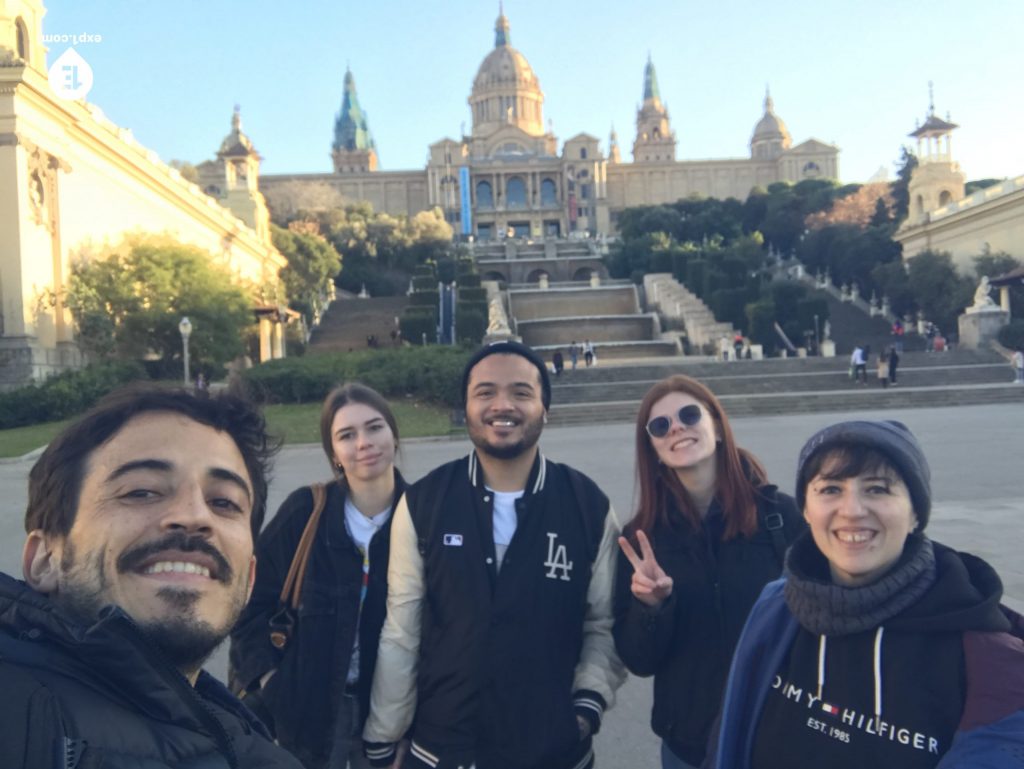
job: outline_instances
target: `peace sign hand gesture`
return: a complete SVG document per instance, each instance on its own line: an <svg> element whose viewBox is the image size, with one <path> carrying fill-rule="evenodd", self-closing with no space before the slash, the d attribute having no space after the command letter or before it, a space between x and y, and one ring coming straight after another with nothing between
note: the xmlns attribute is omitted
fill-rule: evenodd
<svg viewBox="0 0 1024 769"><path fill-rule="evenodd" d="M646 534L638 529L637 538L641 553L639 557L627 538L619 536L618 541L620 547L634 569L631 585L631 591L635 598L650 607L655 608L671 595L673 587L673 581L658 564Z"/></svg>

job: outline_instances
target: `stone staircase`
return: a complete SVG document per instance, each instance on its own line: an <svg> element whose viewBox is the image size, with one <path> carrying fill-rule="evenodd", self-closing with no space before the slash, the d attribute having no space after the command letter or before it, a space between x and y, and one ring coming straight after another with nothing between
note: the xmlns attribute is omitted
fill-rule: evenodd
<svg viewBox="0 0 1024 769"><path fill-rule="evenodd" d="M319 326L313 330L309 345L309 352L334 352L367 349L367 336L374 335L382 348L392 344L391 331L396 328L395 320L409 303L406 296L399 297L361 298L340 298L334 301L324 315Z"/></svg>
<svg viewBox="0 0 1024 769"><path fill-rule="evenodd" d="M867 386L851 382L846 358L771 359L759 361L716 362L708 359L684 358L668 362L634 361L628 364L567 371L553 381L553 399L548 421L553 425L634 420L640 400L654 382L677 372L702 380L719 397L730 416L740 416L873 409L898 409L984 403L1024 403L1024 386L1012 384L1013 374L1006 360L991 350L938 353L908 352L901 356L897 385L883 390L869 365Z"/></svg>

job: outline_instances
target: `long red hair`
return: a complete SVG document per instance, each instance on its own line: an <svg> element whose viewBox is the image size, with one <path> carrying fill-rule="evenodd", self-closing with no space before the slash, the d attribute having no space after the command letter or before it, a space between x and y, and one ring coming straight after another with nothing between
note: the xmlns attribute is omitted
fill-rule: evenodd
<svg viewBox="0 0 1024 769"><path fill-rule="evenodd" d="M640 405L635 431L636 449L636 479L639 495L637 511L625 530L630 538L640 529L650 536L656 525L673 526L672 511L676 510L687 524L695 530L701 526L701 513L696 508L687 491L673 470L660 463L646 428L653 405L670 393L679 392L690 396L701 403L716 422L721 440L716 449L716 497L725 521L724 541L739 536L752 536L758 528L756 490L767 482L766 472L755 456L737 446L727 417L719 401L707 387L696 379L683 375L673 375L657 383L647 392Z"/></svg>

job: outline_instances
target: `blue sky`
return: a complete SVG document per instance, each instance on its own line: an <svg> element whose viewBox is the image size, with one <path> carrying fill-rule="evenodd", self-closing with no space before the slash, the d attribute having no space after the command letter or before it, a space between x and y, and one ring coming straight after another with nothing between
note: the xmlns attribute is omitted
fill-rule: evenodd
<svg viewBox="0 0 1024 769"><path fill-rule="evenodd" d="M600 138L606 151L609 126L616 125L624 159L629 160L647 53L651 53L677 138L677 160L747 156L751 132L760 115L766 82L795 143L812 137L839 145L843 181L864 181L884 165L891 173L900 148L928 108L928 80L934 81L936 113L959 124L952 149L969 179L1024 175L1024 101L1017 78L1024 10L1023 0L928 0L789 0L785 2L650 0L644 3L505 0L512 42L529 60L545 93L545 113L560 141L584 131ZM233 104L241 104L244 127L263 156L263 173L328 172L334 118L340 106L344 70L350 64L378 146L382 170L423 169L429 143L471 127L467 100L478 65L493 46L497 2L474 0L345 0L249 1L207 0L49 0L43 33L102 36L75 48L92 66L96 82L87 98L166 160L181 159L196 163L212 157L229 128ZM50 63L68 46L51 42Z"/></svg>

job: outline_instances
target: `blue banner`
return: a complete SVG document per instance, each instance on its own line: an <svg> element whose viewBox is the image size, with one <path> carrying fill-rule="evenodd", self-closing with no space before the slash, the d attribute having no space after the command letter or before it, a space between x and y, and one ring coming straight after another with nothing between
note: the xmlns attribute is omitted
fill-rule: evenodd
<svg viewBox="0 0 1024 769"><path fill-rule="evenodd" d="M464 235L470 235L472 231L471 196L470 179L470 171L468 166L462 166L459 170L459 183L461 210L461 233Z"/></svg>

